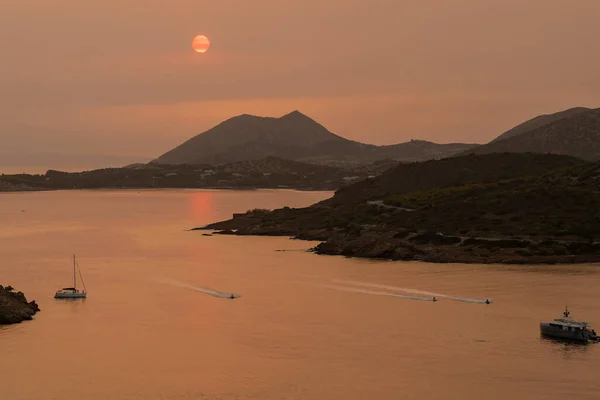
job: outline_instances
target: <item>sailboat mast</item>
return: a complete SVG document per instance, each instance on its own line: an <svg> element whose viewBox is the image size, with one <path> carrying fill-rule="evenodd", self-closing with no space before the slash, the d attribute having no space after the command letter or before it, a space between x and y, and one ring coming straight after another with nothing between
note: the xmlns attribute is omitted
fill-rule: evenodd
<svg viewBox="0 0 600 400"><path fill-rule="evenodd" d="M76 290L76 265L75 256L73 253L73 257L74 273L74 286L73 286Z"/></svg>

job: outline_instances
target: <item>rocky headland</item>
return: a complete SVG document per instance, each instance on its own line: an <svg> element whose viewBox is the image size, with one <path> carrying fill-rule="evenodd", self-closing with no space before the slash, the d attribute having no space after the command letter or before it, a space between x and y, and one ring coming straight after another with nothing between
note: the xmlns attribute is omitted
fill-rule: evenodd
<svg viewBox="0 0 600 400"><path fill-rule="evenodd" d="M11 286L4 287L0 284L0 325L19 323L25 320L31 320L36 313L40 311L40 309L35 300L28 302L25 296L22 292L15 292Z"/></svg>
<svg viewBox="0 0 600 400"><path fill-rule="evenodd" d="M531 264L559 264L600 262L600 190L600 163L590 163L570 157L551 155L505 153L462 157L400 165L375 178L365 180L339 190L334 197L306 208L296 209L286 207L271 211L258 209L234 215L232 219L201 227L222 234L289 236L299 239L321 241L313 250L319 254L399 260L416 260L429 262Z"/></svg>
<svg viewBox="0 0 600 400"><path fill-rule="evenodd" d="M313 229L292 228L285 223L278 224L246 226L247 220L255 210L248 213L236 216L226 225L216 223L196 230L214 230L215 234L233 235L288 236L294 239L322 242L309 250L322 255L340 255L349 257L442 263L511 264L575 264L600 262L600 242L582 240L557 238L552 235L523 238L512 235L479 237L450 235L432 231L389 230L386 226L368 226L352 225L344 227ZM240 229L230 229L239 222Z"/></svg>

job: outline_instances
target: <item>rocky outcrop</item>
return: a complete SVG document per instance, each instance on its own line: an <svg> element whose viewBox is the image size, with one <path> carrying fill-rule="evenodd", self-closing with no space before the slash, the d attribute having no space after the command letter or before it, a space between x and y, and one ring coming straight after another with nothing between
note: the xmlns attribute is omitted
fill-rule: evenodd
<svg viewBox="0 0 600 400"><path fill-rule="evenodd" d="M271 224L266 227L256 224L250 227L241 222L238 229L225 229L213 231L217 234L233 235L290 236L296 239L322 242L310 250L317 254L364 258L409 261L420 261L436 263L517 264L570 264L600 262L600 242L573 240L554 240L549 238L523 239L500 237L465 237L453 235L445 235L438 232L400 230L396 231L381 229L376 227L364 228L350 226L344 229L299 229L295 231L284 224ZM244 218L237 218L239 222Z"/></svg>
<svg viewBox="0 0 600 400"><path fill-rule="evenodd" d="M28 302L25 296L22 292L15 292L11 286L4 287L0 284L0 325L7 324L19 323L25 320L31 320L36 313L41 310L35 301Z"/></svg>
<svg viewBox="0 0 600 400"><path fill-rule="evenodd" d="M311 249L317 254L332 255L343 255L349 257L369 258L440 263L515 264L570 264L600 262L600 243L572 242L559 242L551 240L537 241L506 239L462 238L431 233L410 234L407 239L381 234L370 234L353 237L345 236L335 236Z"/></svg>

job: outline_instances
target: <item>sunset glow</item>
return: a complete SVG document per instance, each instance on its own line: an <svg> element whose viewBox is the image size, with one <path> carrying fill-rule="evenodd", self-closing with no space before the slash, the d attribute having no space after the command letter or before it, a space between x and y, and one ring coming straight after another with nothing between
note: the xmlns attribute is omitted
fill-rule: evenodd
<svg viewBox="0 0 600 400"><path fill-rule="evenodd" d="M212 198L213 196L211 192L197 192L191 197L192 201L192 212L193 216L198 222L202 224L215 218L213 214L213 205Z"/></svg>
<svg viewBox="0 0 600 400"><path fill-rule="evenodd" d="M208 38L204 35L198 35L193 39L192 46L195 51L199 53L204 53L208 50L210 46L210 42Z"/></svg>
<svg viewBox="0 0 600 400"><path fill-rule="evenodd" d="M402 143L414 138L440 143L485 143L529 118L578 106L598 108L600 56L595 38L600 37L600 0L533 0L517 1L449 0L438 2L380 1L361 3L337 0L305 1L220 2L216 1L154 2L140 9L115 0L102 1L103 7L88 7L71 0L1 3L0 22L3 30L0 111L0 172L18 171L46 172L48 165L39 153L53 153L61 169L70 170L72 163L62 155L84 160L81 154L96 154L71 168L91 169L150 160L225 120L240 114L279 117L297 108L337 135L363 143L386 145Z"/></svg>

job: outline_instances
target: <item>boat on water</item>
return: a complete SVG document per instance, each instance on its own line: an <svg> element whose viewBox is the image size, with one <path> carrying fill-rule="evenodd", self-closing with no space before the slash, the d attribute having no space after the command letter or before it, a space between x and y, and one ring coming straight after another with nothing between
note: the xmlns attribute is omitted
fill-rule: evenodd
<svg viewBox="0 0 600 400"><path fill-rule="evenodd" d="M60 289L56 292L54 298L59 299L87 298L87 293L79 267L77 263L75 255L73 255L73 287L69 287ZM77 271L79 271L79 277L81 278L81 282L83 286L83 290L77 289Z"/></svg>
<svg viewBox="0 0 600 400"><path fill-rule="evenodd" d="M543 336L567 340L582 342L598 342L600 339L596 334L596 333L587 322L577 321L571 318L567 307L566 307L562 318L557 318L550 322L540 322L540 331Z"/></svg>

